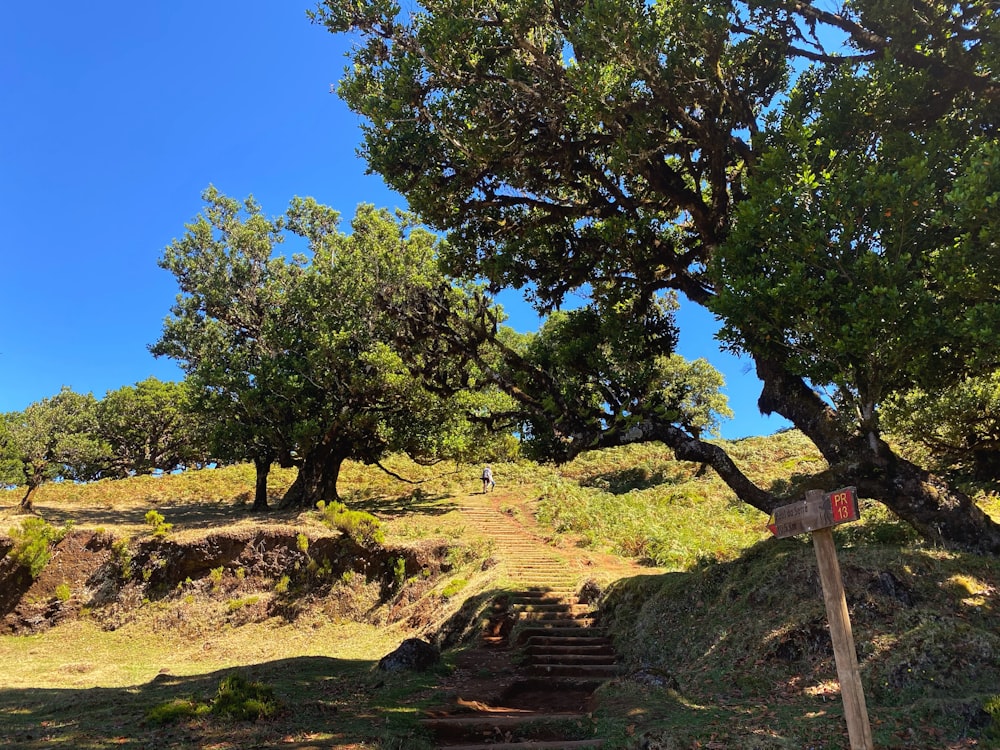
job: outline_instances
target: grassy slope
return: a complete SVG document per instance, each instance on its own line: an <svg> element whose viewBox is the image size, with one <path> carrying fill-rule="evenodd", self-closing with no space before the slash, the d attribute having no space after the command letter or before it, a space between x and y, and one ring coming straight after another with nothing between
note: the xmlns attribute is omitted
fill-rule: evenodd
<svg viewBox="0 0 1000 750"><path fill-rule="evenodd" d="M605 608L631 675L603 689L599 716L613 747L847 748L815 562L808 539L769 541L762 515L739 504L711 471L673 461L661 446L634 446L587 454L559 470L527 464L495 466L498 482L514 498L510 512L531 514L550 527L553 544L581 544L646 560L660 573L618 581L610 589ZM276 734L307 743L310 720L335 710L342 736L314 738L343 747L420 747L411 725L421 698L420 681L387 686L371 674L372 664L406 633L376 624L334 622L318 615L295 622L241 626L216 635L215 653L183 649L164 631L98 632L83 622L39 636L0 638L0 666L7 688L31 684L40 690L0 689L0 726L9 719L19 747L40 747L41 721L62 721L68 701L94 700L87 716L115 713L122 737L139 744L161 738L180 746L232 747L234 729L202 720L198 726L142 727L144 711L170 696L211 693L224 670L244 663L282 694L295 696L296 709L280 728L241 728L239 741L274 740ZM978 736L982 747L996 746L983 705L1000 691L1000 578L995 560L924 548L880 508L864 506L862 522L838 528L836 534L870 713L878 747L923 748L962 747ZM242 509L252 486L252 468L237 467L176 477L45 487L36 501L56 523L74 517L122 534L143 534L145 510L156 508L175 524L178 538L218 526L262 524ZM466 526L450 499L477 490L477 469L447 466L424 469L398 461L393 468L424 483L409 486L354 463L345 468L342 487L353 506L375 511L385 520L389 542L402 543L429 537L466 540L470 561L488 554L488 545ZM742 468L762 485L787 484L822 468L821 458L797 432L729 444ZM114 744L81 717L76 744L100 748ZM315 530L312 515L283 513L262 522ZM271 481L275 497L292 480L289 473L276 472ZM495 583L482 576L461 592L472 595ZM173 659L170 678L154 679L168 655ZM18 494L0 492L0 508L13 508ZM983 498L984 508L1000 518L996 498ZM185 526L186 512L200 519ZM115 663L121 674L103 674Z"/></svg>

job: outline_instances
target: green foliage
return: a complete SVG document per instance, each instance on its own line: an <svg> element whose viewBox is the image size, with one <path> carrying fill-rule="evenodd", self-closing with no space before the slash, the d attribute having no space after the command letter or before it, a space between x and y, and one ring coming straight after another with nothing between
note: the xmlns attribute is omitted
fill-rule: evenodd
<svg viewBox="0 0 1000 750"><path fill-rule="evenodd" d="M362 155L425 221L450 232L441 256L450 273L501 288L526 289L542 314L585 300L579 313L551 316L550 345L512 349L504 387L528 412L521 430L538 454L565 460L590 447L657 439L713 465L744 500L766 508L774 501L699 440L699 424L685 422L684 404L655 386L657 359L671 353L673 320L656 309L678 292L722 319L725 342L750 357L765 386L760 408L788 418L845 466L870 465L877 494L930 537L998 549L1000 534L961 500L927 488L901 502L897 487L920 480L880 439L879 410L886 400L920 386L930 392L968 376L992 374L1000 360L996 203L1000 194L996 12L988 1L920 6L894 0L861 0L830 12L812 3L637 2L533 3L499 0L478 13L457 2L432 3L401 15L397 4L376 0L323 0L310 17L356 44L338 93L363 120ZM623 336L612 335L616 316Z"/></svg>
<svg viewBox="0 0 1000 750"><path fill-rule="evenodd" d="M440 595L444 598L451 598L463 590L468 584L468 580L463 578L455 578L448 582L448 583L442 590Z"/></svg>
<svg viewBox="0 0 1000 750"><path fill-rule="evenodd" d="M677 331L672 317L676 302L667 296L639 312L635 300L608 308L597 304L567 312L552 312L536 335L527 336L519 343L520 353L513 358L506 382L513 392L532 395L530 401L524 400L521 434L531 455L562 459L593 443L600 434L613 428L624 432L641 419L650 418L678 425L694 436L718 432L719 420L732 415L720 390L724 383L721 375L704 359L690 362L670 352L676 342Z"/></svg>
<svg viewBox="0 0 1000 750"><path fill-rule="evenodd" d="M228 675L221 680L214 698L209 703L193 698L175 698L153 707L147 713L146 718L151 724L162 725L212 715L236 721L253 721L273 719L283 710L281 702L275 698L273 688L259 681L251 681L237 671Z"/></svg>
<svg viewBox="0 0 1000 750"><path fill-rule="evenodd" d="M252 595L243 598L231 600L227 603L226 608L229 613L235 612L245 607L255 604L260 600L259 596Z"/></svg>
<svg viewBox="0 0 1000 750"><path fill-rule="evenodd" d="M211 706L211 714L239 721L255 721L275 718L282 709L281 703L275 698L273 688L259 681L251 681L238 672L226 676L221 681L216 695Z"/></svg>
<svg viewBox="0 0 1000 750"><path fill-rule="evenodd" d="M893 438L901 443L908 456L937 472L957 475L961 478L1000 482L1000 371L980 377L963 379L935 392L916 389L897 395L888 401L882 411L882 423Z"/></svg>
<svg viewBox="0 0 1000 750"><path fill-rule="evenodd" d="M304 554L308 552L309 546L309 537L302 533L298 533L296 537L296 545L298 550Z"/></svg>
<svg viewBox="0 0 1000 750"><path fill-rule="evenodd" d="M395 560L393 567L393 576L397 588L402 586L406 579L406 563L405 558L400 557Z"/></svg>
<svg viewBox="0 0 1000 750"><path fill-rule="evenodd" d="M153 536L162 538L169 534L173 528L173 524L165 522L164 516L154 509L147 511L144 517L146 524L151 527Z"/></svg>
<svg viewBox="0 0 1000 750"><path fill-rule="evenodd" d="M80 395L65 387L57 395L29 405L24 411L4 414L0 420L0 481L29 487L22 501L22 507L30 507L30 496L42 484L53 479L92 479L99 476L108 448L96 437L95 422L96 401L91 394Z"/></svg>
<svg viewBox="0 0 1000 750"><path fill-rule="evenodd" d="M12 527L8 532L15 544L9 554L12 559L28 569L32 579L37 578L51 559L51 546L62 540L72 527L74 522L68 522L63 528L56 528L43 519L34 517L22 519L20 527Z"/></svg>
<svg viewBox="0 0 1000 750"><path fill-rule="evenodd" d="M380 520L367 512L350 510L343 503L337 502L328 503L321 501L317 504L319 519L330 528L340 530L361 546L370 547L381 545L385 539Z"/></svg>
<svg viewBox="0 0 1000 750"><path fill-rule="evenodd" d="M213 589L218 589L221 584L224 574L224 566L219 566L209 570L209 579L211 582Z"/></svg>
<svg viewBox="0 0 1000 750"><path fill-rule="evenodd" d="M1000 743L1000 695L993 695L984 702L983 709L990 717L990 724L985 731L986 738L994 741Z"/></svg>
<svg viewBox="0 0 1000 750"><path fill-rule="evenodd" d="M146 720L155 725L163 725L196 718L209 714L211 710L211 705L191 698L175 698L152 707L146 714Z"/></svg>
<svg viewBox="0 0 1000 750"><path fill-rule="evenodd" d="M192 388L188 382L164 382L151 376L143 381L108 392L96 405L95 435L108 447L109 454L105 459L101 475L122 478L135 474L147 474L157 470L168 472L183 466L203 464L209 459L207 427L194 413Z"/></svg>
<svg viewBox="0 0 1000 750"><path fill-rule="evenodd" d="M283 595L289 592L290 584L290 578L287 574L281 576L281 577L274 587L274 591L276 594Z"/></svg>
<svg viewBox="0 0 1000 750"><path fill-rule="evenodd" d="M131 572L131 565L133 556L129 538L121 538L112 543L112 553L120 568L122 578L127 579Z"/></svg>
<svg viewBox="0 0 1000 750"><path fill-rule="evenodd" d="M339 231L339 214L309 198L293 198L284 216L268 220L252 198L238 202L210 187L203 195L207 206L183 237L166 248L160 264L176 276L182 292L153 351L180 360L193 387L204 394L197 406L218 425L213 441L216 454L227 460L257 460L262 471L279 457L300 466L299 480L289 489L289 497L307 507L318 500L336 496L337 475L342 461L350 457L373 462L393 449L443 453L459 419L457 407L412 376L401 354L419 350L430 337L424 329L412 331L411 347L399 341L401 327L394 322L393 301L419 293L462 295L439 272L435 256L437 241L433 234L416 226L413 217L359 205L348 235ZM293 237L309 251L288 259L275 251L287 237Z"/></svg>
<svg viewBox="0 0 1000 750"><path fill-rule="evenodd" d="M66 583L62 583L57 586L55 590L55 595L58 601L65 602L71 598L72 594L70 586Z"/></svg>

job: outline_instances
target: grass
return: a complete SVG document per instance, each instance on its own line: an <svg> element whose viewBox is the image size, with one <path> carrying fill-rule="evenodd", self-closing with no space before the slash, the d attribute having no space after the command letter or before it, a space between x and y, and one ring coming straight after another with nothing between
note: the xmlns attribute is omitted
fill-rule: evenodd
<svg viewBox="0 0 1000 750"><path fill-rule="evenodd" d="M479 467L445 464L423 468L396 456L387 465L407 482L350 461L343 467L340 489L346 512L364 514L341 519L352 529L377 528L384 539L370 546L389 549L385 586L320 558L318 538L332 534L319 511L294 509L252 514L253 467L244 466L81 485L45 485L36 493L36 505L51 525L99 530L116 540L110 553L122 575L157 574L138 547L168 525L160 543L180 545L218 531L287 530L292 566L262 584L215 565L156 598L143 600L139 584L131 614L105 630L99 617L85 613L37 636L0 635L0 745L16 748L192 747L221 748L279 745L420 750L431 746L415 721L434 698L439 673L383 677L374 670L378 660L414 632L413 617L432 630L453 617L467 638L488 604L496 573L480 563L494 552L491 543L459 510L461 498L480 493ZM813 550L806 537L770 540L764 515L737 502L715 473L673 461L661 445L637 445L588 453L559 468L525 462L494 465L500 509L567 552L600 561L612 553L647 565L643 575L608 574L599 561L590 572L603 584L613 580L602 604L628 675L601 688L594 719L608 750L651 748L844 748L848 747ZM835 533L876 745L882 748L1000 748L1000 577L995 559L928 548L884 507L864 502L861 522L839 526ZM793 493L825 466L811 445L796 431L726 444L736 463L760 485ZM224 680L235 672L271 690L279 710L272 718L241 722L206 712ZM447 572L408 569L399 548L440 547ZM0 530L18 526L17 493L0 491ZM269 482L273 507L295 474L275 468ZM1000 520L1000 498L983 491L975 497L985 511ZM87 606L83 586L59 579L72 594L64 606ZM288 616L262 615L277 602Z"/></svg>

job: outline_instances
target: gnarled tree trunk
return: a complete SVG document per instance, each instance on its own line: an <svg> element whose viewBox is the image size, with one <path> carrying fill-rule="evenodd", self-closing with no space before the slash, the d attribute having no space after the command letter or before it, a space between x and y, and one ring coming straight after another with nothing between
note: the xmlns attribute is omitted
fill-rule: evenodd
<svg viewBox="0 0 1000 750"><path fill-rule="evenodd" d="M861 495L880 501L929 540L947 547L971 549L1000 555L1000 526L989 517L967 496L940 478L900 457L880 438L846 431L834 412L801 378L790 374L777 362L758 356L757 373L765 385L758 403L763 414L777 413L788 419L814 443L829 463L831 480L857 486Z"/></svg>
<svg viewBox="0 0 1000 750"><path fill-rule="evenodd" d="M350 446L342 444L333 437L326 437L309 451L303 460L295 480L282 499L282 507L313 507L320 501L338 500L337 483L342 462L350 455Z"/></svg>

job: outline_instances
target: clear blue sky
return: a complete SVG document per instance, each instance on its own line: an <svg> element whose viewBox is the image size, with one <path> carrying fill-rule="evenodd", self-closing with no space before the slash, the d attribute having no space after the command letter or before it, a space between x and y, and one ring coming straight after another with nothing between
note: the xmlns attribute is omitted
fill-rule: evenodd
<svg viewBox="0 0 1000 750"><path fill-rule="evenodd" d="M201 210L200 192L210 184L238 199L253 193L268 214L282 214L293 195L312 196L350 218L360 201L393 208L406 206L355 154L360 137L357 120L331 90L343 71L348 39L331 35L305 18L306 3L284 0L173 0L166 2L103 1L98 3L8 3L0 30L0 321L0 412L19 410L66 387L97 396L153 375L166 381L182 377L174 362L152 358L146 347L156 340L177 291L172 276L155 264L162 251ZM712 318L692 305L682 309L681 355L707 358L723 372L736 418L723 426L724 438L771 433L786 423L760 417L755 406L760 387L745 362L717 352ZM531 331L538 319L514 295L501 297L515 328Z"/></svg>

